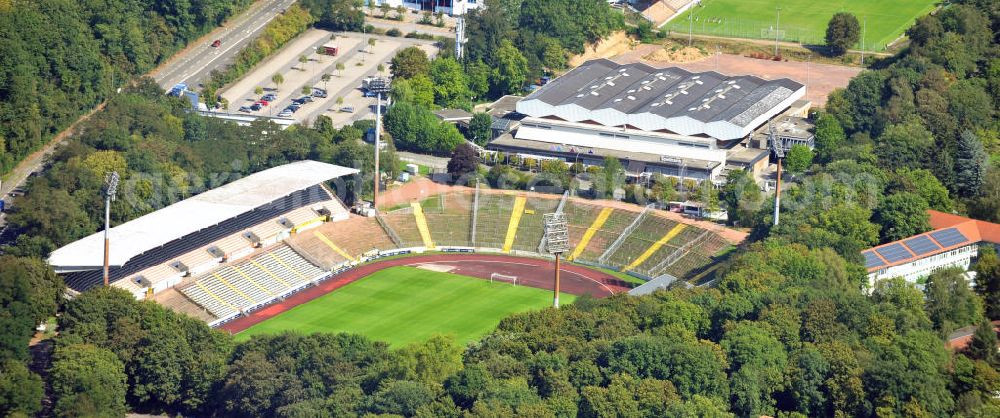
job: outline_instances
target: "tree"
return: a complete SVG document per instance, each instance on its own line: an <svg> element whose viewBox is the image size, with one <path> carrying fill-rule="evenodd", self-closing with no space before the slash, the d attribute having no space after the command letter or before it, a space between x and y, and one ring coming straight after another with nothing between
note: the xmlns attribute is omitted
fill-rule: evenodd
<svg viewBox="0 0 1000 418"><path fill-rule="evenodd" d="M331 75L328 73L323 73L321 77L321 81L323 81L324 85L324 90L327 90L328 88L327 84L331 78ZM342 68L338 68L338 71L342 71ZM337 63L342 67L343 64Z"/></svg>
<svg viewBox="0 0 1000 418"><path fill-rule="evenodd" d="M842 55L851 47L857 43L859 39L860 27L858 20L853 14L845 12L838 12L832 16L828 24L826 32L826 43L829 48L832 55L837 56Z"/></svg>
<svg viewBox="0 0 1000 418"><path fill-rule="evenodd" d="M475 172L478 166L479 159L473 147L467 143L462 143L455 147L447 166L448 173L456 177L466 174Z"/></svg>
<svg viewBox="0 0 1000 418"><path fill-rule="evenodd" d="M470 95L475 98L482 98L489 92L489 83L492 71L488 66L481 61L475 61L477 62L467 63L465 72L469 87Z"/></svg>
<svg viewBox="0 0 1000 418"><path fill-rule="evenodd" d="M601 170L602 175L595 179L595 190L598 195L604 198L613 198L615 191L625 184L624 179L625 173L620 160L613 157L605 157L603 163Z"/></svg>
<svg viewBox="0 0 1000 418"><path fill-rule="evenodd" d="M254 89L254 93L257 95L259 95L263 94L263 88L260 86L256 86Z"/></svg>
<svg viewBox="0 0 1000 418"><path fill-rule="evenodd" d="M982 318L978 324L972 339L966 348L965 351L971 358L981 360L995 367L1000 366L1000 354L997 350L998 340L994 325L986 318Z"/></svg>
<svg viewBox="0 0 1000 418"><path fill-rule="evenodd" d="M303 54L299 56L298 61L300 64L300 69L301 71L305 71L305 65L309 60L307 56Z"/></svg>
<svg viewBox="0 0 1000 418"><path fill-rule="evenodd" d="M492 139L492 118L488 113L477 112L473 116L470 122L468 131L469 137L468 139L481 146L485 146Z"/></svg>
<svg viewBox="0 0 1000 418"><path fill-rule="evenodd" d="M374 38L368 38L367 43L368 47L368 51L369 53L373 53L373 49L376 44L376 39Z"/></svg>
<svg viewBox="0 0 1000 418"><path fill-rule="evenodd" d="M430 67L430 62L425 51L415 46L411 46L401 50L394 56L390 62L390 67L392 75L394 79L408 79L414 77L419 74L428 74Z"/></svg>
<svg viewBox="0 0 1000 418"><path fill-rule="evenodd" d="M760 213L763 206L763 197L759 187L748 172L740 170L730 172L725 185L720 194L720 199L725 206L729 215L729 220L744 227L753 227L761 220Z"/></svg>
<svg viewBox="0 0 1000 418"><path fill-rule="evenodd" d="M926 308L928 315L936 328L942 335L946 335L958 328L973 324L982 317L983 311L982 303L978 296L970 289L966 280L964 269L956 267L936 270L929 275L925 286Z"/></svg>
<svg viewBox="0 0 1000 418"><path fill-rule="evenodd" d="M301 89L301 94L306 95L310 94L312 91L312 87L311 87L307 85L303 85Z"/></svg>
<svg viewBox="0 0 1000 418"><path fill-rule="evenodd" d="M434 102L443 107L460 107L463 105L468 106L469 98L470 94L464 72L461 65L452 57L436 58L431 64L430 73L430 78L433 83L435 98Z"/></svg>
<svg viewBox="0 0 1000 418"><path fill-rule="evenodd" d="M396 7L397 19L398 20L402 21L406 12L406 7L402 5L400 5Z"/></svg>
<svg viewBox="0 0 1000 418"><path fill-rule="evenodd" d="M44 395L43 383L41 377L29 370L23 362L10 359L0 361L0 413L4 416L32 416L41 409L41 402Z"/></svg>
<svg viewBox="0 0 1000 418"><path fill-rule="evenodd" d="M923 169L919 169L901 168L896 171L896 176L890 184L890 189L913 192L924 198L929 204L930 208L941 211L951 211L953 206L947 188L935 177L931 171Z"/></svg>
<svg viewBox="0 0 1000 418"><path fill-rule="evenodd" d="M824 112L817 117L815 128L815 149L818 162L826 163L831 161L831 156L846 142L847 138L843 128L838 120L831 114Z"/></svg>
<svg viewBox="0 0 1000 418"><path fill-rule="evenodd" d="M928 206L927 202L921 196L908 192L901 192L889 196L884 199L875 214L875 222L881 225L883 242L899 240L924 232L930 229L929 223Z"/></svg>
<svg viewBox="0 0 1000 418"><path fill-rule="evenodd" d="M345 64L342 62L337 62L335 66L335 67L338 72L338 77L342 77L343 72L345 68Z"/></svg>
<svg viewBox="0 0 1000 418"><path fill-rule="evenodd" d="M787 170L793 174L801 174L811 165L813 157L813 152L807 145L797 144L792 146L785 158Z"/></svg>
<svg viewBox="0 0 1000 418"><path fill-rule="evenodd" d="M50 374L52 390L55 401L55 413L60 416L120 417L126 413L125 399L127 378L124 366L117 356L109 350L89 345L80 344L60 347L55 350Z"/></svg>
<svg viewBox="0 0 1000 418"><path fill-rule="evenodd" d="M377 72L380 74L384 73L385 69L384 65L382 64L378 64L377 68Z"/></svg>
<svg viewBox="0 0 1000 418"><path fill-rule="evenodd" d="M344 98L339 96L336 99L336 104L339 106L343 105L344 101Z"/></svg>
<svg viewBox="0 0 1000 418"><path fill-rule="evenodd" d="M272 75L271 80L275 85L276 88L281 85L284 81L284 77L280 74L278 73L274 73L276 74Z"/></svg>
<svg viewBox="0 0 1000 418"><path fill-rule="evenodd" d="M925 166L928 160L928 150L932 149L934 144L934 138L921 121L915 118L902 123L888 126L878 138L876 150L880 162L893 169L906 167L913 168L919 168Z"/></svg>
<svg viewBox="0 0 1000 418"><path fill-rule="evenodd" d="M982 143L976 135L969 131L964 131L960 136L955 161L955 179L959 194L964 197L974 197L978 195L984 182L988 164L988 158Z"/></svg>
<svg viewBox="0 0 1000 418"><path fill-rule="evenodd" d="M982 298L985 312L984 313L987 318L1000 318L1000 261L995 250L989 246L980 248L979 257L974 268L976 273L975 286L975 291Z"/></svg>
<svg viewBox="0 0 1000 418"><path fill-rule="evenodd" d="M387 18L389 12L391 8L391 6L387 3L389 2L382 2L379 6L380 12L381 10L382 16L381 16L383 19Z"/></svg>
<svg viewBox="0 0 1000 418"><path fill-rule="evenodd" d="M505 39L501 42L499 50L496 53L496 65L491 82L496 95L516 94L520 92L527 79L527 75L528 61L514 45L509 40Z"/></svg>

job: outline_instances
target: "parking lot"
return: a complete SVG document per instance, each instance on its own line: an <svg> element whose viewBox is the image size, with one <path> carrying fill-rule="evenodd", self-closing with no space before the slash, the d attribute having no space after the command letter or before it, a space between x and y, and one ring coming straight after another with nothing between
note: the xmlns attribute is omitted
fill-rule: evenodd
<svg viewBox="0 0 1000 418"><path fill-rule="evenodd" d="M375 75L388 75L391 60L397 51L408 46L415 45L425 50L430 57L436 55L437 50L432 41L367 35L356 33L334 33L321 30L311 29L292 41L276 54L259 65L244 77L220 93L229 103L229 112L265 116L276 116L304 96L303 87L307 87L312 96L310 101L299 104L294 112L286 112L280 117L290 117L300 123L309 124L320 115L330 116L337 127L357 120L373 117L375 98L365 98L360 88L364 77ZM320 54L316 51L326 45L338 47L337 55ZM275 99L262 104L261 97L274 94ZM277 84L272 81L274 74L281 74L283 81ZM375 46L369 46L368 38L375 39ZM323 82L323 74L330 74L329 81ZM254 93L258 86L263 90L260 95ZM377 69L381 63L384 71L380 74ZM343 70L337 70L337 63L343 64ZM304 63L300 62L301 55L308 60Z"/></svg>

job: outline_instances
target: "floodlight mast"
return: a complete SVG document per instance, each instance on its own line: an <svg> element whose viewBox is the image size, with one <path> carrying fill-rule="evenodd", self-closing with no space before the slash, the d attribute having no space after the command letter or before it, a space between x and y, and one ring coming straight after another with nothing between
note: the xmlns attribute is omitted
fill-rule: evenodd
<svg viewBox="0 0 1000 418"><path fill-rule="evenodd" d="M387 94L390 89L390 82L388 78L380 77L373 80L369 83L369 90L376 93L376 108L375 145L374 161L375 165L374 178L373 198L372 205L376 212L378 211L378 198L380 186L380 162L379 158L380 152L381 108L381 98L383 94Z"/></svg>
<svg viewBox="0 0 1000 418"><path fill-rule="evenodd" d="M119 183L120 177L116 170L106 175L103 191L105 199L105 217L104 240L103 280L105 287L109 286L109 240L110 218L110 208L111 204L116 198L117 188Z"/></svg>
<svg viewBox="0 0 1000 418"><path fill-rule="evenodd" d="M779 224L780 214L780 199L781 189L782 161L785 157L783 145L778 143L778 139L775 135L770 122L768 127L769 131L768 135L771 149L777 161L776 183L774 207L773 218L773 225L776 226Z"/></svg>
<svg viewBox="0 0 1000 418"><path fill-rule="evenodd" d="M555 256L555 265L553 295L553 308L559 308L560 278L560 264L561 254L567 251L569 244L567 222L564 213L559 212L555 213L547 213L543 215L545 231L545 237L547 250Z"/></svg>

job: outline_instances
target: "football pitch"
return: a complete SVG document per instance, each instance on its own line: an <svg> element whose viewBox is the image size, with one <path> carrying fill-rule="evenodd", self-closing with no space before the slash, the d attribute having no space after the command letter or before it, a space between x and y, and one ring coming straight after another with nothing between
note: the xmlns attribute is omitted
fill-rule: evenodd
<svg viewBox="0 0 1000 418"><path fill-rule="evenodd" d="M292 330L304 333L323 332L347 332L361 334L373 339L389 342L394 347L417 341L422 341L435 334L451 334L460 345L477 339L494 328L501 319L511 314L551 306L552 291L446 273L437 272L411 267L392 267L378 272L253 326L236 335L237 340L245 340L254 335ZM560 304L570 304L576 296L561 293Z"/></svg>
<svg viewBox="0 0 1000 418"><path fill-rule="evenodd" d="M842 11L853 13L861 24L866 18L865 42L867 50L880 51L897 38L919 17L933 10L937 1L933 0L842 0L838 1L786 0L702 0L700 5L693 6L686 12L670 21L665 28L676 34L692 32L698 34L738 38L765 39L774 39L776 35L782 40L807 44L824 44L826 25L834 13ZM780 23L776 21L779 6L780 8Z"/></svg>

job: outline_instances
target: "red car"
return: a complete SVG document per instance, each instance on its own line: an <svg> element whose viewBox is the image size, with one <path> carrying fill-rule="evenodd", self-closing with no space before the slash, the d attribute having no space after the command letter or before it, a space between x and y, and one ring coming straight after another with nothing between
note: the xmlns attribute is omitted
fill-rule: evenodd
<svg viewBox="0 0 1000 418"><path fill-rule="evenodd" d="M221 44L221 40L220 40L216 39L218 40L213 41L211 45L213 47L219 47Z"/></svg>
<svg viewBox="0 0 1000 418"><path fill-rule="evenodd" d="M268 106L269 104L270 103L266 100L262 100L264 99L260 100L257 103L261 104L263 106Z"/></svg>

